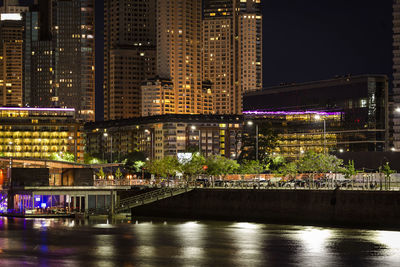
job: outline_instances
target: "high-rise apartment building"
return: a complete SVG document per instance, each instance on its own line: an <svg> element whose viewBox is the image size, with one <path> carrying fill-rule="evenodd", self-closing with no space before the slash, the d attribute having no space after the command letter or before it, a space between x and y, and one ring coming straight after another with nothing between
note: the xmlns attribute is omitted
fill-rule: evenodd
<svg viewBox="0 0 400 267"><path fill-rule="evenodd" d="M104 119L107 120L136 117L141 116L141 83L145 80L156 76L156 51L155 47L156 43L156 0L106 0L104 3Z"/></svg>
<svg viewBox="0 0 400 267"><path fill-rule="evenodd" d="M95 97L94 62L95 49L94 44L94 0L43 0L33 7L31 11L26 14L25 31L25 71L24 88L25 94L24 98L27 105L39 107L54 107L75 108L78 118L88 120L94 120Z"/></svg>
<svg viewBox="0 0 400 267"><path fill-rule="evenodd" d="M400 0L394 0L393 3L393 101L394 103L392 113L393 111L393 143L396 150L400 149Z"/></svg>
<svg viewBox="0 0 400 267"><path fill-rule="evenodd" d="M1 13L0 16L0 106L16 106L21 107L23 104L23 27L23 22L21 14L17 13Z"/></svg>
<svg viewBox="0 0 400 267"><path fill-rule="evenodd" d="M131 1L125 0L110 1L105 2L105 79L104 84L105 106L105 120L148 115L161 115L173 112L179 114L240 114L242 110L242 93L262 89L261 28L262 18L260 8L260 0L144 0ZM136 85L142 84L141 89ZM167 84L168 90L164 91Z"/></svg>
<svg viewBox="0 0 400 267"><path fill-rule="evenodd" d="M29 7L24 5L21 5L18 0L3 0L3 5L4 6L0 7L0 13L23 13L28 11L29 9Z"/></svg>
<svg viewBox="0 0 400 267"><path fill-rule="evenodd" d="M262 27L261 0L204 0L203 9L202 35L203 49L203 79L211 81L212 85L214 113L221 114L237 114L242 112L242 94L246 92L262 90Z"/></svg>
<svg viewBox="0 0 400 267"><path fill-rule="evenodd" d="M181 114L203 114L212 113L212 107L210 102L211 92L202 86L203 76L202 78L201 49L202 45L201 40L201 14L202 0L184 0L180 1L168 0L157 0L157 72L160 77L171 80L174 86L175 104L175 112Z"/></svg>

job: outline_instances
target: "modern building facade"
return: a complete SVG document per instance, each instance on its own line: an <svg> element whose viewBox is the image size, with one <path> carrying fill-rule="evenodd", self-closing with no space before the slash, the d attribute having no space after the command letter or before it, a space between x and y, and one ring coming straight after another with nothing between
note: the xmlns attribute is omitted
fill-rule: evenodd
<svg viewBox="0 0 400 267"><path fill-rule="evenodd" d="M95 97L94 62L95 49L94 44L94 0L88 0L80 1L44 0L31 7L31 11L26 13L25 26L25 76L24 80L25 102L27 106L40 107L54 107L75 108L78 118L86 120L94 120Z"/></svg>
<svg viewBox="0 0 400 267"><path fill-rule="evenodd" d="M141 88L143 89L142 96L142 112L141 116L152 116L164 114L175 114L175 94L173 84L170 80L155 79L153 80L148 80L143 83Z"/></svg>
<svg viewBox="0 0 400 267"><path fill-rule="evenodd" d="M261 1L245 0L246 1L230 0L205 0L203 6L202 37L203 55L202 59L203 69L203 80L208 80L212 83L213 101L214 108L213 112L219 114L239 114L242 110L242 94L246 92L262 90L262 26Z"/></svg>
<svg viewBox="0 0 400 267"><path fill-rule="evenodd" d="M23 35L24 27L21 13L1 13L0 16L0 106L16 106L21 107L23 104Z"/></svg>
<svg viewBox="0 0 400 267"><path fill-rule="evenodd" d="M48 159L53 153L59 154L67 152L73 154L78 162L83 160L84 145L83 128L83 124L79 122L75 119L75 109L45 108L27 108L5 107L0 107L0 156L10 158L29 158Z"/></svg>
<svg viewBox="0 0 400 267"><path fill-rule="evenodd" d="M280 136L281 150L277 151L292 157L310 149L318 151L333 152L348 151L352 152L361 151L389 151L393 149L389 132L388 78L383 75L352 76L335 78L336 79L272 87L260 92L250 93L244 96L245 119L268 125Z"/></svg>
<svg viewBox="0 0 400 267"><path fill-rule="evenodd" d="M158 76L164 79L170 79L174 86L175 102L175 111L179 114L207 114L212 113L212 107L209 105L204 105L203 99L208 98L203 94L208 92L203 90L202 84L203 83L201 57L202 53L201 32L201 14L202 0L185 0L181 1L165 0L157 0L157 72Z"/></svg>
<svg viewBox="0 0 400 267"><path fill-rule="evenodd" d="M243 125L243 118L239 116L227 115L223 116L217 115L206 115L170 114L160 116L144 117L137 119L120 120L90 123L85 125L86 139L86 152L92 155L96 155L109 161L113 159L119 161L127 154L136 151L141 151L150 159L160 159L166 156L176 156L180 153L200 151L205 156L219 154L227 157L236 158L241 149L241 137Z"/></svg>
<svg viewBox="0 0 400 267"><path fill-rule="evenodd" d="M156 0L149 0L145 1L141 0L108 0L104 2L104 120L110 120L137 117L141 116L142 97L140 86L144 80L155 77L156 73Z"/></svg>

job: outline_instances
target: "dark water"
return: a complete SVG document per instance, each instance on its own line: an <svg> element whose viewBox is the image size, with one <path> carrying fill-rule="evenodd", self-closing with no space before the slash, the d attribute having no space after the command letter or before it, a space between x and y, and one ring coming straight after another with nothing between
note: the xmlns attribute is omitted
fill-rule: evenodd
<svg viewBox="0 0 400 267"><path fill-rule="evenodd" d="M60 219L17 219L0 217L0 266L152 266L400 266L400 232L344 229L298 226L285 226L248 223L176 221L136 221L129 223L108 224Z"/></svg>

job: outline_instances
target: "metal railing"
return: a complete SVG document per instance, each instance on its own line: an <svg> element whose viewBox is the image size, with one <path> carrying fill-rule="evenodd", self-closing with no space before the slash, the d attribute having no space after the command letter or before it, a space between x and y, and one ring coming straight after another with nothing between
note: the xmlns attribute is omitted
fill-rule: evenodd
<svg viewBox="0 0 400 267"><path fill-rule="evenodd" d="M142 194L120 200L115 209L116 212L120 212L134 207L150 203L163 199L174 196L191 191L192 189L193 188L184 187L186 188L178 187L166 187Z"/></svg>

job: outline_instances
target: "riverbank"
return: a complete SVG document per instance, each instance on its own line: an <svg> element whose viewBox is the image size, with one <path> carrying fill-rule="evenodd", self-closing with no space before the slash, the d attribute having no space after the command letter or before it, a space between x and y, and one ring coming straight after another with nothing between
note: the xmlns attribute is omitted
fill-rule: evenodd
<svg viewBox="0 0 400 267"><path fill-rule="evenodd" d="M191 219L199 220L204 219L272 223L323 225L364 228L383 229L400 229L400 191L365 191L333 190L282 190L276 189L272 190L214 189L196 189L190 192L132 209L132 218L139 216Z"/></svg>

